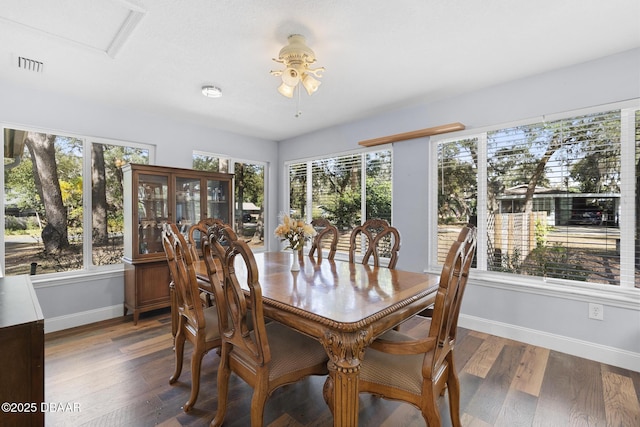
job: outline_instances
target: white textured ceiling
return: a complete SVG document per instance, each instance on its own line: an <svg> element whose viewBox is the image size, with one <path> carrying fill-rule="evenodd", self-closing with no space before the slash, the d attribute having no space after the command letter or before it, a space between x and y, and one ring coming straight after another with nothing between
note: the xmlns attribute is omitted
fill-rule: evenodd
<svg viewBox="0 0 640 427"><path fill-rule="evenodd" d="M37 88L93 99L110 105L133 108L251 136L275 140L281 140L405 105L437 99L613 54L640 46L640 1L636 0L221 0L0 0L0 78ZM318 91L310 98L304 91L300 98L302 116L295 119L296 101L277 94L278 79L268 73L280 65L272 61L291 34L303 34L318 58L316 65L327 68ZM44 63L41 73L25 71L17 67L19 55ZM222 87L222 99L205 99L200 90L205 83Z"/></svg>

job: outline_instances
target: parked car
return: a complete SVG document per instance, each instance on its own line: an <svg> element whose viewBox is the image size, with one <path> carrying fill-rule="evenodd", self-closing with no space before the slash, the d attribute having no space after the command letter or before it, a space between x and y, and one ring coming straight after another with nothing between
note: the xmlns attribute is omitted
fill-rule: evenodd
<svg viewBox="0 0 640 427"><path fill-rule="evenodd" d="M602 225L602 211L589 211L581 211L573 213L570 219L570 224L581 225Z"/></svg>

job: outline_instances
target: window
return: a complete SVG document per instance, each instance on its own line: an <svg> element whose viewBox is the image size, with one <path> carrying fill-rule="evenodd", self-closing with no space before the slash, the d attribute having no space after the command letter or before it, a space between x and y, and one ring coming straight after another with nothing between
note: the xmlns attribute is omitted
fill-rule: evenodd
<svg viewBox="0 0 640 427"><path fill-rule="evenodd" d="M621 206L632 206L624 201L638 200L637 194L626 189L634 187L638 174L632 180L633 171L625 178L623 147L627 144L638 147L638 113L635 113L635 142L621 132L626 125L621 109L572 115L567 117L482 132L462 138L441 138L436 142L438 178L437 197L437 263L442 264L447 250L462 224L469 222L477 224L480 232L476 262L479 270L608 285L638 286L638 259L627 261L622 254L628 239L635 235L635 246L638 253L638 221L622 212ZM640 156L636 147L635 169L640 172Z"/></svg>
<svg viewBox="0 0 640 427"><path fill-rule="evenodd" d="M350 234L352 229L363 222L363 219L376 218L386 219L391 224L391 197L392 157L391 150L383 150L316 159L287 165L289 180L289 208L290 214L308 221L317 217L324 217L338 227L340 234L338 252L348 252Z"/></svg>
<svg viewBox="0 0 640 427"><path fill-rule="evenodd" d="M197 170L204 170L216 172L234 173L234 192L235 196L234 215L234 230L247 241L253 249L264 248L264 217L266 164L258 162L247 162L205 153L193 153L193 168Z"/></svg>
<svg viewBox="0 0 640 427"><path fill-rule="evenodd" d="M123 211L121 166L129 162L148 163L150 151L148 147L123 145L118 142L90 142L81 136L57 135L25 130L4 128L5 161L4 204L5 219L4 238L4 271L6 275L51 273L76 271L121 263L123 252ZM89 211L83 208L90 205Z"/></svg>
<svg viewBox="0 0 640 427"><path fill-rule="evenodd" d="M123 215L123 183L122 166L128 163L149 164L149 150L143 148L94 142L91 145L91 201L92 259L93 265L108 265L121 263L124 250L123 241L124 220Z"/></svg>

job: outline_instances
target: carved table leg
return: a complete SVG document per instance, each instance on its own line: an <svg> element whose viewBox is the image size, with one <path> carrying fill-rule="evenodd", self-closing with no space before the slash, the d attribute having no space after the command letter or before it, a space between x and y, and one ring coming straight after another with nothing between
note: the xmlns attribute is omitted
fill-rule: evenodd
<svg viewBox="0 0 640 427"><path fill-rule="evenodd" d="M364 355L364 351L372 339L372 332L368 329L352 332L342 332L330 331L325 334L323 345L330 359L328 363L329 376L324 386L323 393L325 399L333 414L334 426L347 427L353 427L358 425L358 376L360 368L360 361Z"/></svg>

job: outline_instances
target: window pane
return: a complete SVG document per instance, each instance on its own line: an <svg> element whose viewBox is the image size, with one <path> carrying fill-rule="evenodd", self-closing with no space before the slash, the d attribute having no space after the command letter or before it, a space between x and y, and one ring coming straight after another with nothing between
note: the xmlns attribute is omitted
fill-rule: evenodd
<svg viewBox="0 0 640 427"><path fill-rule="evenodd" d="M620 284L619 228L618 211L620 204L620 115L617 111L582 116L551 122L499 130L487 134L487 152L488 270L610 284Z"/></svg>
<svg viewBox="0 0 640 427"><path fill-rule="evenodd" d="M229 159L225 158L194 153L193 156L193 169L196 170L218 172L224 173L228 173L229 169Z"/></svg>
<svg viewBox="0 0 640 427"><path fill-rule="evenodd" d="M377 152L364 153L320 159L308 162L289 165L290 194L289 201L290 214L308 220L307 210L311 210L311 218L325 217L339 229L338 252L348 252L350 235L354 227L361 224L363 218L382 218L391 222L391 198L392 158L391 149ZM312 182L310 191L307 188L307 174L310 170ZM363 167L367 182L362 181Z"/></svg>
<svg viewBox="0 0 640 427"><path fill-rule="evenodd" d="M236 206L235 213L236 232L246 240L250 239L249 244L252 248L264 248L264 195L265 167L262 165L247 163L241 163L235 162L234 167Z"/></svg>
<svg viewBox="0 0 640 427"><path fill-rule="evenodd" d="M456 239L463 225L469 222L476 224L477 220L477 159L476 155L478 142L476 138L441 143L438 147L438 241L437 245L438 264L444 264L447 253L451 245Z"/></svg>
<svg viewBox="0 0 640 427"><path fill-rule="evenodd" d="M338 228L339 234L338 251L347 252L349 247L349 239L352 229L361 223L362 211L361 186L362 154L315 160L312 164L312 217L323 217L327 219Z"/></svg>
<svg viewBox="0 0 640 427"><path fill-rule="evenodd" d="M234 176L235 200L233 226L236 232L247 240L252 248L264 248L264 210L265 188L265 166L257 163L241 162L234 162ZM229 173L229 165L232 159L215 156L193 153L193 169L225 173Z"/></svg>
<svg viewBox="0 0 640 427"><path fill-rule="evenodd" d="M5 129L5 228L5 275L70 271L83 268L83 241L82 158L83 154L82 141L71 137L9 129Z"/></svg>
<svg viewBox="0 0 640 427"><path fill-rule="evenodd" d="M134 148L125 146L92 143L92 198L92 265L108 265L121 263L124 251L123 242L123 195L122 166L128 163L149 164L149 151L145 149Z"/></svg>
<svg viewBox="0 0 640 427"><path fill-rule="evenodd" d="M390 150L371 153L367 153L365 157L366 165L366 219L378 218L384 219L391 223L391 202L392 196L391 189L392 167Z"/></svg>
<svg viewBox="0 0 640 427"><path fill-rule="evenodd" d="M290 189L289 202L290 215L301 218L306 218L307 179L307 163L299 163L297 164L293 164L289 166L289 185Z"/></svg>

